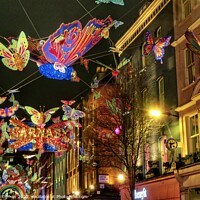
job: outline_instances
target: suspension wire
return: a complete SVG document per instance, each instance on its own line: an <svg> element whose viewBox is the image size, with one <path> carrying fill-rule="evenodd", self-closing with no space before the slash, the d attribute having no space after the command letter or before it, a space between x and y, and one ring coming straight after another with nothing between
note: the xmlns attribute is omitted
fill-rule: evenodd
<svg viewBox="0 0 200 200"><path fill-rule="evenodd" d="M21 2L21 0L18 0L19 3L27 17L36 33L39 39L35 39L35 40L39 40L48 38L49 37L45 37L41 38L37 30L32 21L25 8ZM94 18L91 13L94 10L102 4L99 4L93 8L89 11L86 8L79 0L76 0L86 12L79 20L80 20L85 17L85 16L89 14L92 18ZM116 65L116 59L113 52L99 56L93 57L93 59L101 58L113 54L115 62ZM38 79L42 77L42 74L34 79L18 87L17 89L21 88ZM19 85L19 84L23 82L32 76L36 73L39 71L37 71L35 72L12 87L9 89L12 89ZM124 18L124 17L132 11L134 7L132 8L119 18L120 19ZM101 54L105 52L104 50L103 52L101 52L87 56L88 57L92 57L92 56ZM76 98L80 95L87 90L88 89L86 89L74 97L75 98ZM86 84L86 85L90 87L86 82L81 79L82 82ZM109 36L109 40L113 45L114 43L110 38ZM0 88L0 89L4 91L5 92L0 95L2 95L6 93L7 92L2 89L4 88ZM139 3L141 3L145 0L143 0ZM76 63L75 63L73 64L78 64ZM106 82L105 86L107 84ZM110 79L109 80L110 82Z"/></svg>
<svg viewBox="0 0 200 200"><path fill-rule="evenodd" d="M27 12L25 8L21 2L21 0L18 0L18 1L22 8L25 14L30 22L38 37L41 38L37 30L32 21Z"/></svg>
<svg viewBox="0 0 200 200"><path fill-rule="evenodd" d="M78 0L76 0L86 12L86 14L88 14L93 18L95 18L91 15L90 11L88 11L82 3Z"/></svg>

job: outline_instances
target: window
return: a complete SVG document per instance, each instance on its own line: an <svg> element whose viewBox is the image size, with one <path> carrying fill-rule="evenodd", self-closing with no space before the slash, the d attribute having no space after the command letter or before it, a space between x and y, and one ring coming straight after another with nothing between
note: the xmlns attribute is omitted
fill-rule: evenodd
<svg viewBox="0 0 200 200"><path fill-rule="evenodd" d="M196 114L194 115L189 118L190 128L190 136L191 140L190 147L190 153L198 152L200 148L199 139L199 129L198 118L198 114Z"/></svg>
<svg viewBox="0 0 200 200"><path fill-rule="evenodd" d="M146 107L147 105L147 89L144 89L142 92L143 103L143 107Z"/></svg>
<svg viewBox="0 0 200 200"><path fill-rule="evenodd" d="M184 20L191 12L191 0L182 0L182 4L183 16Z"/></svg>
<svg viewBox="0 0 200 200"><path fill-rule="evenodd" d="M193 54L190 50L186 49L185 52L185 61L186 77L186 85L188 85L194 82L195 80L195 69L194 62L194 58Z"/></svg>
<svg viewBox="0 0 200 200"><path fill-rule="evenodd" d="M158 81L158 91L160 108L164 110L165 101L164 94L164 77L161 77Z"/></svg>

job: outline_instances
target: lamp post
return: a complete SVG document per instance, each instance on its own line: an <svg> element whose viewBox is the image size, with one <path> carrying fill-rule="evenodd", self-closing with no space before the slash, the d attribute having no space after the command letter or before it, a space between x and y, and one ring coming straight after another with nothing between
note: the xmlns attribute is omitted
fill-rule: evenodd
<svg viewBox="0 0 200 200"><path fill-rule="evenodd" d="M170 132L170 136L166 141L166 147L169 152L170 150L171 160L171 170L174 170L176 168L176 164L174 158L175 151L178 146L178 143L177 142L173 137L169 127L168 124L166 126L168 130L169 134ZM162 112L159 110L153 109L149 111L150 116L155 117L157 118L162 116L163 115L167 116L167 117L171 116L176 118L177 119L179 118L178 113L174 114L170 112Z"/></svg>
<svg viewBox="0 0 200 200"><path fill-rule="evenodd" d="M95 167L96 171L96 183L97 195L99 192L99 170L98 172L99 166L99 161L94 161L96 162L93 162L92 166Z"/></svg>

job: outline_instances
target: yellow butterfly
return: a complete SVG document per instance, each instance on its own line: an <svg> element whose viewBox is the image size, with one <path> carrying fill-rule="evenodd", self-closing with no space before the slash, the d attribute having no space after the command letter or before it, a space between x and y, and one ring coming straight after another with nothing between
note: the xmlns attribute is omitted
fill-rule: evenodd
<svg viewBox="0 0 200 200"><path fill-rule="evenodd" d="M44 112L43 111L39 112L39 111L29 106L26 106L24 107L25 109L28 113L29 114L33 116L31 116L31 120L35 125L39 126L43 126L44 127L47 122L51 119L51 114L53 114L59 109L61 108L58 107L52 108Z"/></svg>
<svg viewBox="0 0 200 200"><path fill-rule="evenodd" d="M0 56L4 57L2 60L3 64L7 67L12 70L17 70L22 71L26 66L28 62L30 57L30 53L28 49L27 51L28 46L28 42L25 33L22 31L19 36L18 41L17 41L14 39L12 39L11 43L8 47L8 48L1 43L0 44Z"/></svg>

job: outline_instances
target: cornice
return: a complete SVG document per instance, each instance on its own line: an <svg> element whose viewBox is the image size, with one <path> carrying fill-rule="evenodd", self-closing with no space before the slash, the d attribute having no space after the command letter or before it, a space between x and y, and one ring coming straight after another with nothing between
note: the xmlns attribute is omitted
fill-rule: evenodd
<svg viewBox="0 0 200 200"><path fill-rule="evenodd" d="M175 47L179 44L185 40L186 40L185 36L184 35L184 34L177 39L171 43L171 46ZM193 31L194 30L199 26L200 22L200 18L197 20L188 27L189 30Z"/></svg>

